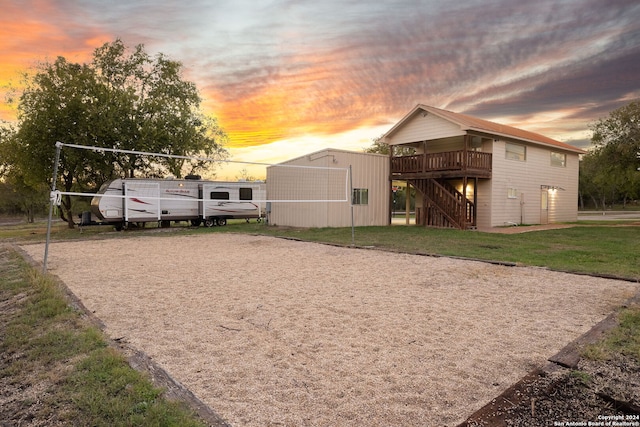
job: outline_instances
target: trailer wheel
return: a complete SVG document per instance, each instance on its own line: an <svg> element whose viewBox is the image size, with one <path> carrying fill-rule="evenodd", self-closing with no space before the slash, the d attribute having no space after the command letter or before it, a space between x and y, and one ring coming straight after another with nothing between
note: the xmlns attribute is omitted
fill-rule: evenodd
<svg viewBox="0 0 640 427"><path fill-rule="evenodd" d="M227 222L226 218L221 218L223 217L219 218L218 218L217 222L219 226L224 226L228 223Z"/></svg>
<svg viewBox="0 0 640 427"><path fill-rule="evenodd" d="M161 223L160 224L161 228L169 228L171 224L171 222L167 220L163 220L159 222Z"/></svg>
<svg viewBox="0 0 640 427"><path fill-rule="evenodd" d="M122 222L118 222L114 224L114 227L116 231L122 231L124 227L123 223Z"/></svg>
<svg viewBox="0 0 640 427"><path fill-rule="evenodd" d="M262 219L261 217L258 217L256 221L257 223L261 223Z"/></svg>
<svg viewBox="0 0 640 427"><path fill-rule="evenodd" d="M213 218L208 218L204 221L204 225L207 227L212 227L216 225L216 220Z"/></svg>
<svg viewBox="0 0 640 427"><path fill-rule="evenodd" d="M194 219L192 220L191 221L191 225L195 227L197 227L201 225L201 219Z"/></svg>

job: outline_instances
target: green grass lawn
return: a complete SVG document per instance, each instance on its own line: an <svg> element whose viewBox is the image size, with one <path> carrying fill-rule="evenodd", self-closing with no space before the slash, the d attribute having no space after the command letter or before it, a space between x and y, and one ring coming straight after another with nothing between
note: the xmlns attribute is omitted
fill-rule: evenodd
<svg viewBox="0 0 640 427"><path fill-rule="evenodd" d="M129 366L124 356L107 345L107 340L100 330L89 323L82 313L69 306L62 290L52 277L41 274L28 265L15 251L0 247L0 303L4 309L0 312L0 393L4 396L11 396L0 409L1 425L157 426L204 426L189 408L181 404L164 400L161 389L154 387L149 379Z"/></svg>
<svg viewBox="0 0 640 427"><path fill-rule="evenodd" d="M459 257L543 267L561 271L605 275L640 280L640 226L627 226L623 223L592 222L570 228L511 234L505 234L405 226L359 227L355 229L355 245L363 247L372 247L395 251ZM52 229L52 240L86 239L91 238L123 238L142 235L170 236L176 233L210 233L227 232L259 234L350 246L352 242L351 228L317 228L305 229L269 226L259 222L229 221L228 226L208 228L202 226L198 228L175 225L161 233L153 227L116 232L109 226L94 226L71 230L63 223L55 223ZM0 227L0 238L20 242L45 242L46 222L42 223Z"/></svg>
<svg viewBox="0 0 640 427"><path fill-rule="evenodd" d="M359 227L355 229L355 242L357 246L373 247L397 251L469 258L492 261L516 263L522 265L546 267L561 271L607 275L640 280L640 226L591 225L562 229L539 231L516 234L505 234L428 228L412 226L374 227ZM254 224L232 224L213 231L252 233L294 238L310 241L351 245L351 228L298 229L266 226Z"/></svg>

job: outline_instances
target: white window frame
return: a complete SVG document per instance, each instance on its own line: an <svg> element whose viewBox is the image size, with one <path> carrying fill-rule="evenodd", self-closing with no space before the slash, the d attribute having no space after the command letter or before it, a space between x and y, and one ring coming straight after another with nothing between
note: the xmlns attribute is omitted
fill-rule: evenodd
<svg viewBox="0 0 640 427"><path fill-rule="evenodd" d="M355 205L368 205L368 189L366 188L354 188L352 192L352 204Z"/></svg>
<svg viewBox="0 0 640 427"><path fill-rule="evenodd" d="M551 166L556 167L566 167L566 163L567 157L566 153L552 152L550 154L550 162Z"/></svg>
<svg viewBox="0 0 640 427"><path fill-rule="evenodd" d="M525 145L506 142L505 145L505 158L509 160L522 161L522 162L526 161L526 147Z"/></svg>

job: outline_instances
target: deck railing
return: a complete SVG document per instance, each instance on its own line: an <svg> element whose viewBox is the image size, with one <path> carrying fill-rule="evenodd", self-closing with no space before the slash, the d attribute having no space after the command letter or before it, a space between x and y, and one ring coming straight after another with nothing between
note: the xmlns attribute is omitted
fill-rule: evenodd
<svg viewBox="0 0 640 427"><path fill-rule="evenodd" d="M391 158L391 174L406 174L425 173L435 171L465 171L470 170L491 172L492 166L492 157L491 153L478 152L474 151L467 151L465 157L465 151L452 151L436 153L411 155Z"/></svg>

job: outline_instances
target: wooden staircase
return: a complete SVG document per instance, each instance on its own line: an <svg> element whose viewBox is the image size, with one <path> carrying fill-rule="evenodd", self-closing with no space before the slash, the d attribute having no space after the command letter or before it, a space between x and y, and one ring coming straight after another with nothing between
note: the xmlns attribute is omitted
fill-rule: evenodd
<svg viewBox="0 0 640 427"><path fill-rule="evenodd" d="M448 228L467 229L471 229L476 227L476 218L475 205L453 186L443 179L425 178L427 179L418 179L408 180L408 183L415 187L419 192L423 194L424 202L424 208L416 210L416 224L428 226Z"/></svg>

